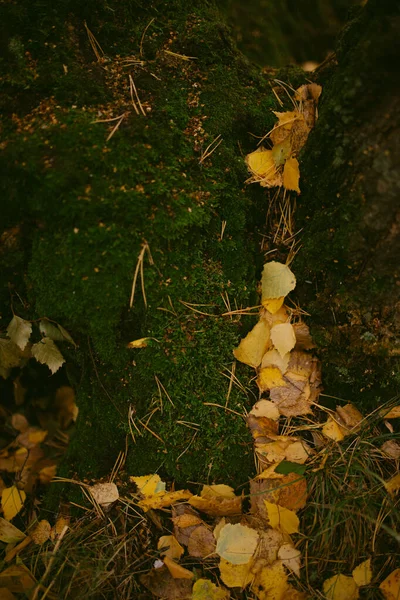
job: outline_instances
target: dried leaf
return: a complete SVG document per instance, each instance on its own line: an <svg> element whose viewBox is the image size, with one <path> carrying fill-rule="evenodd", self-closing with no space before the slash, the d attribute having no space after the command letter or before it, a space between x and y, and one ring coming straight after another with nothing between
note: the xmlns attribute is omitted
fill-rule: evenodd
<svg viewBox="0 0 400 600"><path fill-rule="evenodd" d="M264 264L261 282L262 286L262 304L267 299L284 297L296 287L296 279L293 273L287 265L275 261L271 261Z"/></svg>
<svg viewBox="0 0 400 600"><path fill-rule="evenodd" d="M139 491L143 496L148 497L160 492L164 492L166 488L166 483L162 482L158 474L150 474L152 475L140 476L135 477L130 475L130 481L134 482L137 486Z"/></svg>
<svg viewBox="0 0 400 600"><path fill-rule="evenodd" d="M274 145L276 145L289 138L294 122L300 117L300 113L296 111L277 112L273 111L273 113L278 119L278 123L277 123L269 136Z"/></svg>
<svg viewBox="0 0 400 600"><path fill-rule="evenodd" d="M231 563L236 565L245 564L249 562L254 554L259 540L259 536L256 530L250 528L239 524L232 525L228 523L221 529L217 543L216 552L218 555Z"/></svg>
<svg viewBox="0 0 400 600"><path fill-rule="evenodd" d="M0 590L0 598L3 600L17 600L16 596L9 590L7 588L3 587L1 587Z"/></svg>
<svg viewBox="0 0 400 600"><path fill-rule="evenodd" d="M41 520L33 530L29 534L35 544L39 545L43 545L47 541L49 540L51 531L51 527L50 523L46 520Z"/></svg>
<svg viewBox="0 0 400 600"><path fill-rule="evenodd" d="M295 350L307 350L315 348L316 346L312 339L309 328L304 322L299 322L292 325L294 329L296 338L296 343Z"/></svg>
<svg viewBox="0 0 400 600"><path fill-rule="evenodd" d="M297 511L306 506L307 496L307 483L305 477L294 472L288 474L279 482L282 487L279 491L279 497L278 501L279 505L294 511Z"/></svg>
<svg viewBox="0 0 400 600"><path fill-rule="evenodd" d="M400 458L400 445L397 441L393 440L389 440L385 442L384 442L381 447L381 451L387 456L391 458L396 460Z"/></svg>
<svg viewBox="0 0 400 600"><path fill-rule="evenodd" d="M30 322L23 319L15 315L7 327L7 334L14 344L16 344L22 352L24 350L29 340L30 336L32 332L32 325Z"/></svg>
<svg viewBox="0 0 400 600"><path fill-rule="evenodd" d="M253 572L256 573L261 568L267 564L273 564L277 559L278 551L284 540L283 533L275 529L270 528L268 529L259 531L260 540L254 559L254 563Z"/></svg>
<svg viewBox="0 0 400 600"><path fill-rule="evenodd" d="M400 567L391 573L380 585L379 587L385 599L386 600L398 600L400 597Z"/></svg>
<svg viewBox="0 0 400 600"><path fill-rule="evenodd" d="M274 463L260 473L256 478L257 480L264 479L281 479L285 476L283 474L274 472L276 468L280 463L281 461Z"/></svg>
<svg viewBox="0 0 400 600"><path fill-rule="evenodd" d="M49 338L43 338L39 343L33 344L31 349L32 355L39 363L47 365L52 373L53 374L66 362L62 355L55 343Z"/></svg>
<svg viewBox="0 0 400 600"><path fill-rule="evenodd" d="M191 534L189 538L188 545L188 552L192 557L207 558L215 552L216 544L216 540L212 532L204 525L199 525Z"/></svg>
<svg viewBox="0 0 400 600"><path fill-rule="evenodd" d="M26 498L26 494L23 490L19 490L16 486L12 486L2 490L1 499L1 503L4 515L4 517L7 521L11 521L21 510Z"/></svg>
<svg viewBox="0 0 400 600"><path fill-rule="evenodd" d="M297 159L292 157L287 159L284 165L283 176L283 185L286 190L293 191L300 193L299 184L300 173L299 168L299 164Z"/></svg>
<svg viewBox="0 0 400 600"><path fill-rule="evenodd" d="M57 465L55 464L51 464L51 465L43 467L39 472L39 479L42 484L47 484L51 482L52 480L56 475L57 469Z"/></svg>
<svg viewBox="0 0 400 600"><path fill-rule="evenodd" d="M286 297L282 296L278 298L268 298L264 299L262 303L264 308L270 312L271 314L275 314L282 306Z"/></svg>
<svg viewBox="0 0 400 600"><path fill-rule="evenodd" d="M179 560L183 553L184 553L184 549L178 541L175 536L171 535L166 536L161 536L158 541L157 548L160 552L160 556L166 556L171 559L175 560Z"/></svg>
<svg viewBox="0 0 400 600"><path fill-rule="evenodd" d="M285 386L285 382L282 377L282 374L279 368L275 367L267 367L259 370L257 380L257 384L261 393L262 393L275 387L281 386Z"/></svg>
<svg viewBox="0 0 400 600"><path fill-rule="evenodd" d="M353 432L359 430L359 426L362 420L363 420L363 416L357 408L350 403L342 407L336 407L336 414L337 412L339 422L347 429L349 429Z"/></svg>
<svg viewBox="0 0 400 600"><path fill-rule="evenodd" d="M152 594L165 600L187 600L191 597L192 583L191 579L174 579L166 566L157 569L153 569L139 578L141 582Z"/></svg>
<svg viewBox="0 0 400 600"><path fill-rule="evenodd" d="M326 580L323 584L323 592L328 600L355 600L359 598L359 590L357 585L353 578L339 574Z"/></svg>
<svg viewBox="0 0 400 600"><path fill-rule="evenodd" d="M7 544L17 543L24 539L26 535L4 518L0 518L0 541L1 541Z"/></svg>
<svg viewBox="0 0 400 600"><path fill-rule="evenodd" d="M198 525L202 523L203 521L197 516L193 514L183 514L172 519L175 526L182 528L193 527L194 525Z"/></svg>
<svg viewBox="0 0 400 600"><path fill-rule="evenodd" d="M195 583L193 587L192 594L192 600L229 600L230 596L229 592L224 588L217 586L207 579L198 579Z"/></svg>
<svg viewBox="0 0 400 600"><path fill-rule="evenodd" d="M292 150L290 139L286 138L279 143L274 145L271 151L273 160L274 160L276 166L278 167L284 164L286 160L291 156Z"/></svg>
<svg viewBox="0 0 400 600"><path fill-rule="evenodd" d="M286 594L288 587L287 577L282 564L279 560L274 563L266 566L257 573L251 588L259 600L284 600L287 598Z"/></svg>
<svg viewBox="0 0 400 600"><path fill-rule="evenodd" d="M284 323L275 325L271 328L270 333L271 340L276 350L278 351L282 358L295 347L296 339L293 327L290 323Z"/></svg>
<svg viewBox="0 0 400 600"><path fill-rule="evenodd" d="M166 555L163 559L164 564L166 565L170 573L174 579L187 579L191 580L194 576L192 572L186 569L169 558Z"/></svg>
<svg viewBox="0 0 400 600"><path fill-rule="evenodd" d="M137 339L132 341L127 344L127 348L129 349L140 348L144 348L148 346L148 341L152 340L159 341L151 337L145 337L143 338Z"/></svg>
<svg viewBox="0 0 400 600"><path fill-rule="evenodd" d="M79 409L75 401L75 392L73 388L69 386L61 386L56 391L54 406L54 410L61 429L64 430L68 428L71 424L71 423L76 421L79 413Z"/></svg>
<svg viewBox="0 0 400 600"><path fill-rule="evenodd" d="M365 586L370 584L372 579L371 559L368 559L360 564L352 571L352 575L354 580L359 587Z"/></svg>
<svg viewBox="0 0 400 600"><path fill-rule="evenodd" d="M399 490L400 488L400 473L397 473L397 474L384 483L384 485L388 493L393 494Z"/></svg>
<svg viewBox="0 0 400 600"><path fill-rule="evenodd" d="M274 528L280 528L284 532L288 534L298 533L299 529L299 519L296 514L296 513L286 508L270 502L264 500L265 505L267 512L270 525Z"/></svg>
<svg viewBox="0 0 400 600"><path fill-rule="evenodd" d="M9 376L10 370L14 367L20 366L22 361L22 353L19 347L11 340L0 338L0 375L5 379Z"/></svg>
<svg viewBox="0 0 400 600"><path fill-rule="evenodd" d="M185 500L191 499L192 495L190 491L186 490L178 490L180 491L166 492L160 492L152 496L148 496L138 502L138 506L146 512L150 509L157 509L168 506L175 503L180 501Z"/></svg>
<svg viewBox="0 0 400 600"><path fill-rule="evenodd" d="M265 320L261 319L260 320L240 343L238 347L233 352L236 359L250 366L255 367L259 366L268 347L270 338L270 329Z"/></svg>
<svg viewBox="0 0 400 600"><path fill-rule="evenodd" d="M117 486L112 482L110 483L99 483L88 487L87 489L97 504L104 508L108 508L115 502L119 499L119 492Z"/></svg>
<svg viewBox="0 0 400 600"><path fill-rule="evenodd" d="M340 425L329 415L327 421L323 426L322 431L325 436L335 441L340 441L344 439L346 433Z"/></svg>
<svg viewBox="0 0 400 600"><path fill-rule="evenodd" d="M272 349L265 353L262 360L260 369L262 369L273 366L278 368L284 375L288 368L291 353L287 353L282 357L276 349Z"/></svg>
<svg viewBox="0 0 400 600"><path fill-rule="evenodd" d="M400 406L396 406L387 411L387 409L382 409L380 412L381 416L385 418L386 419L393 419L400 418Z"/></svg>
<svg viewBox="0 0 400 600"><path fill-rule="evenodd" d="M31 597L31 593L36 583L36 581L30 570L21 564L22 565L13 565L7 568L0 573L0 588L4 587L11 592L21 593L25 593L28 598Z"/></svg>
<svg viewBox="0 0 400 600"><path fill-rule="evenodd" d="M279 186L281 183L281 177L276 168L275 162L273 158L272 151L268 150L263 147L259 147L257 150L251 153L246 156L246 163L255 181L257 181L264 187L270 187Z"/></svg>
<svg viewBox="0 0 400 600"><path fill-rule="evenodd" d="M285 567L294 573L298 577L300 577L300 573L301 553L290 543L285 543L279 548L278 553L278 557L282 562Z"/></svg>
<svg viewBox="0 0 400 600"><path fill-rule="evenodd" d="M274 403L268 400L263 399L254 404L249 414L258 417L265 417L274 421L277 421L279 418L279 412L277 408Z"/></svg>
<svg viewBox="0 0 400 600"><path fill-rule="evenodd" d="M218 540L220 533L220 532L225 525L226 524L226 520L225 517L222 517L218 522L213 531L213 534L216 541Z"/></svg>
<svg viewBox="0 0 400 600"><path fill-rule="evenodd" d="M11 424L13 428L22 433L26 431L29 427L29 423L25 416L21 414L16 413L12 415L11 420Z"/></svg>
<svg viewBox="0 0 400 600"><path fill-rule="evenodd" d="M234 564L222 558L221 557L219 565L220 575L223 582L229 587L239 587L243 589L250 584L254 577L253 573L251 571L252 563L251 561L246 564Z"/></svg>
<svg viewBox="0 0 400 600"><path fill-rule="evenodd" d="M50 339L54 341L58 341L65 342L69 343L76 347L76 345L70 334L59 324L50 322L48 319L41 319L39 325L40 332Z"/></svg>
<svg viewBox="0 0 400 600"><path fill-rule="evenodd" d="M307 414L311 412L311 404L310 385L307 378L288 371L284 377L286 383L285 387L281 387L273 388L270 392L270 398L277 406L281 414L287 417Z"/></svg>
<svg viewBox="0 0 400 600"><path fill-rule="evenodd" d="M35 427L29 427L25 432L18 435L16 440L18 444L28 449L32 449L37 446L47 438L48 432Z"/></svg>
<svg viewBox="0 0 400 600"><path fill-rule="evenodd" d="M200 493L201 497L210 499L216 497L230 499L235 498L234 488L224 484L219 484L217 485L204 485Z"/></svg>

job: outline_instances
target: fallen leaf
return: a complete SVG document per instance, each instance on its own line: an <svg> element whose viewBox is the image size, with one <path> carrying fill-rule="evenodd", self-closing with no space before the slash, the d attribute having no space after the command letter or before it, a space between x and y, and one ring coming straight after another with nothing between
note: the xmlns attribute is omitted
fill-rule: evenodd
<svg viewBox="0 0 400 600"><path fill-rule="evenodd" d="M335 441L339 441L343 440L345 436L345 432L341 426L330 416L328 418L322 429L323 434L327 437Z"/></svg>
<svg viewBox="0 0 400 600"><path fill-rule="evenodd" d="M355 600L359 598L359 590L357 585L353 578L339 574L326 580L323 584L323 591L327 599L328 600Z"/></svg>
<svg viewBox="0 0 400 600"><path fill-rule="evenodd" d="M32 588L36 585L36 581L30 570L21 564L22 565L13 565L7 568L0 573L0 588L4 587L11 592L21 593L25 593L27 597L31 597Z"/></svg>
<svg viewBox="0 0 400 600"><path fill-rule="evenodd" d="M290 543L285 543L279 548L278 553L278 558L286 568L293 572L298 578L300 575L301 553Z"/></svg>
<svg viewBox="0 0 400 600"><path fill-rule="evenodd" d="M15 344L23 351L28 343L30 336L32 332L32 325L30 322L23 319L15 315L7 327L7 334L14 344Z"/></svg>
<svg viewBox="0 0 400 600"><path fill-rule="evenodd" d="M184 549L179 543L175 536L171 535L166 536L161 536L158 541L157 548L160 552L160 556L168 556L169 558L179 560L183 553L184 553Z"/></svg>
<svg viewBox="0 0 400 600"><path fill-rule="evenodd" d="M265 320L261 319L259 321L247 335L244 339L242 339L238 347L233 352L236 359L250 366L255 367L259 366L268 347L270 338L270 329Z"/></svg>
<svg viewBox="0 0 400 600"><path fill-rule="evenodd" d="M254 404L249 414L258 417L266 417L276 422L279 418L279 412L275 404L268 400L262 399Z"/></svg>
<svg viewBox="0 0 400 600"><path fill-rule="evenodd" d="M267 564L273 564L277 559L278 551L284 540L283 539L283 533L275 529L270 528L268 529L259 531L260 541L254 557L254 562L253 573L256 573L259 569L260 564L261 568Z"/></svg>
<svg viewBox="0 0 400 600"><path fill-rule="evenodd" d="M280 413L286 417L304 415L312 412L311 407L312 402L310 385L307 378L287 371L284 377L286 385L274 388L270 392L270 398L277 406Z"/></svg>
<svg viewBox="0 0 400 600"><path fill-rule="evenodd" d="M119 499L119 492L117 486L113 483L99 483L88 487L87 489L97 504L104 508L108 508L115 502Z"/></svg>
<svg viewBox="0 0 400 600"><path fill-rule="evenodd" d="M47 484L51 482L52 480L56 475L57 470L57 466L56 464L52 464L52 465L47 466L40 469L39 474L39 479L42 484Z"/></svg>
<svg viewBox="0 0 400 600"><path fill-rule="evenodd" d="M32 355L39 363L47 365L52 373L53 374L60 369L60 368L65 362L64 358L56 345L52 339L44 337L40 342L33 344L31 349Z"/></svg>
<svg viewBox="0 0 400 600"><path fill-rule="evenodd" d="M243 589L250 584L254 577L253 573L251 571L252 564L251 561L246 564L234 564L221 557L219 565L220 575L223 582L229 587L239 587Z"/></svg>
<svg viewBox="0 0 400 600"><path fill-rule="evenodd" d="M245 564L249 562L254 554L259 540L259 536L256 530L240 524L232 524L228 523L221 529L217 543L216 552L218 555L231 563L236 565Z"/></svg>
<svg viewBox="0 0 400 600"><path fill-rule="evenodd" d="M54 410L61 429L64 430L68 428L71 424L71 423L76 421L79 413L79 409L75 401L75 392L73 388L69 386L60 386L56 391L54 403Z"/></svg>
<svg viewBox="0 0 400 600"><path fill-rule="evenodd" d="M4 515L4 517L7 521L11 521L21 510L26 498L26 494L23 490L19 490L16 486L12 486L2 490L1 499L1 503Z"/></svg>
<svg viewBox="0 0 400 600"><path fill-rule="evenodd" d="M152 496L148 496L138 502L138 506L146 512L150 509L157 509L168 506L175 503L183 500L187 500L191 499L192 495L190 491L186 490L177 490L179 491L167 492L160 492Z"/></svg>
<svg viewBox="0 0 400 600"><path fill-rule="evenodd" d="M153 569L147 573L140 576L140 582L154 595L165 600L187 600L191 598L192 580L186 579L174 579L166 566L157 569Z"/></svg>
<svg viewBox="0 0 400 600"><path fill-rule="evenodd" d="M352 575L354 580L359 587L365 586L370 584L372 579L371 559L368 559L360 564L352 571Z"/></svg>
<svg viewBox="0 0 400 600"><path fill-rule="evenodd" d="M222 517L218 522L213 531L213 533L215 540L218 540L220 533L221 529L225 526L226 522L226 521L225 517Z"/></svg>
<svg viewBox="0 0 400 600"><path fill-rule="evenodd" d="M48 319L41 319L39 324L39 328L41 332L48 338L54 341L58 341L65 342L69 343L76 347L76 345L70 334L59 324L50 322Z"/></svg>
<svg viewBox="0 0 400 600"><path fill-rule="evenodd" d="M28 449L32 449L37 446L47 438L48 432L35 427L30 427L25 431L18 435L16 440L18 444Z"/></svg>
<svg viewBox="0 0 400 600"><path fill-rule="evenodd" d="M283 531L288 534L298 533L299 529L299 519L296 514L296 513L286 508L270 502L264 500L267 512L270 525L274 528L279 528Z"/></svg>
<svg viewBox="0 0 400 600"><path fill-rule="evenodd" d="M306 100L310 98L317 102L322 92L322 87L314 82L310 84L305 84L301 86L296 90L295 97L296 100Z"/></svg>
<svg viewBox="0 0 400 600"><path fill-rule="evenodd" d="M264 479L282 479L285 475L278 473L275 472L276 467L280 464L281 461L272 464L266 469L259 473L256 478L257 480Z"/></svg>
<svg viewBox="0 0 400 600"><path fill-rule="evenodd" d="M276 168L276 165L271 150L268 150L260 146L257 150L247 155L245 160L249 170L253 176L254 180L259 182L264 187L273 187L281 185L281 177Z"/></svg>
<svg viewBox="0 0 400 600"><path fill-rule="evenodd" d="M148 342L151 340L159 341L155 339L157 338L148 337L144 337L144 338L137 339L132 341L127 344L127 348L129 349L138 348L144 348L148 346Z"/></svg>
<svg viewBox="0 0 400 600"><path fill-rule="evenodd" d="M206 558L213 554L214 554L216 546L216 540L213 534L206 525L202 524L193 531L190 536L188 542L188 552L190 556L201 558Z"/></svg>
<svg viewBox="0 0 400 600"><path fill-rule="evenodd" d="M290 135L290 142L293 154L298 154L305 144L307 140L310 130L310 128L303 113L298 118L293 125Z"/></svg>
<svg viewBox="0 0 400 600"><path fill-rule="evenodd" d="M282 377L282 373L279 368L271 366L259 369L257 380L257 384L261 393L271 389L272 388L280 386L285 386L285 382Z"/></svg>
<svg viewBox="0 0 400 600"><path fill-rule="evenodd" d="M172 506L172 520L174 524L174 534L178 541L180 543L187 546L189 541L190 536L195 529L203 522L191 507L186 504L177 504Z"/></svg>
<svg viewBox="0 0 400 600"><path fill-rule="evenodd" d="M21 365L22 359L22 353L19 347L11 340L0 338L0 374L5 380L9 375L10 371L13 367L17 367Z"/></svg>
<svg viewBox="0 0 400 600"><path fill-rule="evenodd" d="M400 458L400 445L397 441L393 440L389 440L385 442L384 442L381 447L381 451L387 456L391 458L396 460Z"/></svg>
<svg viewBox="0 0 400 600"><path fill-rule="evenodd" d="M251 432L253 438L257 444L257 449L262 445L269 443L273 437L277 436L279 426L277 421L275 421L266 417L256 417L250 413L246 418L247 424Z"/></svg>
<svg viewBox="0 0 400 600"><path fill-rule="evenodd" d="M297 111L293 111L279 112L273 111L273 113L278 119L278 123L276 124L269 137L272 141L274 145L276 145L289 138L291 130L295 121L300 117L300 113Z"/></svg>
<svg viewBox="0 0 400 600"><path fill-rule="evenodd" d="M1 541L7 544L17 543L24 539L26 535L4 518L0 518L0 541Z"/></svg>
<svg viewBox="0 0 400 600"><path fill-rule="evenodd" d="M50 523L46 520L41 520L37 525L29 534L35 544L39 545L43 545L47 541L50 539L51 527Z"/></svg>
<svg viewBox="0 0 400 600"><path fill-rule="evenodd" d="M287 508L294 511L298 511L306 506L307 496L307 482L304 476L294 472L291 472L284 477L280 482L281 487L279 493L278 504L283 507Z"/></svg>
<svg viewBox="0 0 400 600"><path fill-rule="evenodd" d="M270 333L271 340L276 350L278 351L282 358L295 347L296 339L293 327L290 323L284 323L275 325L271 328Z"/></svg>
<svg viewBox="0 0 400 600"><path fill-rule="evenodd" d="M282 564L279 560L274 563L266 566L257 573L254 582L251 587L251 589L259 600L285 600L288 587L287 577Z"/></svg>
<svg viewBox="0 0 400 600"><path fill-rule="evenodd" d="M24 433L29 427L29 423L25 416L21 414L16 413L12 415L11 419L11 423L12 427L21 433Z"/></svg>
<svg viewBox="0 0 400 600"><path fill-rule="evenodd" d="M200 578L196 581L193 587L191 600L229 600L230 596L229 592L224 588L217 586L209 580Z"/></svg>
<svg viewBox="0 0 400 600"><path fill-rule="evenodd" d="M275 163L276 167L282 166L289 158L292 152L291 142L289 138L286 138L279 143L274 145L272 149L271 148L272 157Z"/></svg>
<svg viewBox="0 0 400 600"><path fill-rule="evenodd" d="M304 322L293 323L296 339L296 343L295 350L307 350L315 348L316 346L312 339L309 328Z"/></svg>
<svg viewBox="0 0 400 600"><path fill-rule="evenodd" d="M398 600L400 597L400 567L391 573L380 585L379 587L386 600Z"/></svg>
<svg viewBox="0 0 400 600"><path fill-rule="evenodd" d="M283 176L283 185L285 189L291 191L295 191L299 194L300 193L299 184L300 173L299 168L299 164L296 158L291 157L287 159L284 165Z"/></svg>
<svg viewBox="0 0 400 600"><path fill-rule="evenodd" d="M384 483L384 485L388 493L392 494L396 492L400 489L400 473L397 473L397 474Z"/></svg>
<svg viewBox="0 0 400 600"><path fill-rule="evenodd" d="M285 354L283 357L280 354L275 348L266 352L263 357L260 368L263 369L269 367L277 367L283 375L287 371L290 359L290 353Z"/></svg>
<svg viewBox="0 0 400 600"><path fill-rule="evenodd" d="M200 518L193 514L183 514L172 519L174 523L177 527L184 528L191 527L195 525L198 525L202 523L202 521Z"/></svg>
<svg viewBox="0 0 400 600"><path fill-rule="evenodd" d="M270 312L271 314L275 314L282 306L286 297L282 296L278 298L268 298L264 299L262 303L264 308Z"/></svg>
<svg viewBox="0 0 400 600"><path fill-rule="evenodd" d="M351 430L353 432L359 430L359 426L362 420L363 420L363 416L359 410L353 405L350 403L342 407L336 407L336 412L339 418L339 422L347 429Z"/></svg>
<svg viewBox="0 0 400 600"><path fill-rule="evenodd" d="M296 279L293 273L287 265L275 261L271 261L264 264L261 281L262 289L262 303L266 300L284 297L296 287Z"/></svg>
<svg viewBox="0 0 400 600"><path fill-rule="evenodd" d="M393 419L400 418L400 406L396 406L387 411L387 409L382 409L380 412L381 416L385 418L386 419Z"/></svg>
<svg viewBox="0 0 400 600"><path fill-rule="evenodd" d="M194 575L193 572L186 569L177 563L167 556L164 556L163 561L167 567L170 573L174 579L193 579Z"/></svg>
<svg viewBox="0 0 400 600"><path fill-rule="evenodd" d="M214 497L230 499L235 498L234 488L224 484L218 484L216 485L204 485L200 493L201 497L206 498L216 498Z"/></svg>
<svg viewBox="0 0 400 600"><path fill-rule="evenodd" d="M130 481L134 482L137 486L140 493L144 496L148 497L160 492L164 492L166 488L166 484L160 480L159 475L155 474L150 474L152 475L140 476L135 477L130 475Z"/></svg>
<svg viewBox="0 0 400 600"><path fill-rule="evenodd" d="M4 587L1 587L0 590L0 598L3 600L17 600L16 597L11 591Z"/></svg>

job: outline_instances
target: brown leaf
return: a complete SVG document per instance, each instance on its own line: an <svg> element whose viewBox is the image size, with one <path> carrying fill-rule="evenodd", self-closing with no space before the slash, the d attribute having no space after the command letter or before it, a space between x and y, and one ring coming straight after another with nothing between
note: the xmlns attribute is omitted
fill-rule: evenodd
<svg viewBox="0 0 400 600"><path fill-rule="evenodd" d="M215 553L216 541L212 532L204 525L199 525L192 533L189 538L188 545L188 551L191 556L196 557L202 558L206 558Z"/></svg>
<svg viewBox="0 0 400 600"><path fill-rule="evenodd" d="M299 182L300 174L299 168L299 164L297 159L293 157L287 159L284 165L283 176L283 185L286 190L291 191L295 191L300 194Z"/></svg>
<svg viewBox="0 0 400 600"><path fill-rule="evenodd" d="M55 396L54 408L60 427L63 430L67 429L71 423L76 421L79 410L75 401L75 392L71 386L62 386L57 389Z"/></svg>
<svg viewBox="0 0 400 600"><path fill-rule="evenodd" d="M293 323L296 339L296 343L295 350L307 350L315 348L316 346L312 339L309 328L304 322Z"/></svg>
<svg viewBox="0 0 400 600"><path fill-rule="evenodd" d="M195 511L189 506L185 504L178 504L172 507L172 520L174 524L174 534L179 543L187 546L189 541L190 536L195 529L203 522Z"/></svg>
<svg viewBox="0 0 400 600"><path fill-rule="evenodd" d="M191 597L192 581L188 579L174 579L166 566L157 569L153 569L147 573L140 576L141 583L153 594L158 597L168 600L189 600Z"/></svg>
<svg viewBox="0 0 400 600"><path fill-rule="evenodd" d="M192 496L189 500L190 505L212 516L232 516L241 514L242 497L240 496L228 499L223 497L205 498L198 496Z"/></svg>

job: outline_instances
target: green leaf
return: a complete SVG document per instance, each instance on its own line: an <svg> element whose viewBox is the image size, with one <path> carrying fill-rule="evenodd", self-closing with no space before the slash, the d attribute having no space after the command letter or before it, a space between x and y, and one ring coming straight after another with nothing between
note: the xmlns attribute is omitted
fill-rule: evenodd
<svg viewBox="0 0 400 600"><path fill-rule="evenodd" d="M301 475L303 475L307 468L305 465L283 460L276 468L274 472L286 475L293 472L294 473Z"/></svg>

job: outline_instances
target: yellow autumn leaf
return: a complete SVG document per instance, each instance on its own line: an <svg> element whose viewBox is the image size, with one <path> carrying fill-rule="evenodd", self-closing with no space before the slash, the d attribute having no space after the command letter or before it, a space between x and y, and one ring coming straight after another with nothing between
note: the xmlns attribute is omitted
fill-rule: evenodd
<svg viewBox="0 0 400 600"><path fill-rule="evenodd" d="M357 600L359 597L359 590L358 586L352 577L350 577L340 574L338 574L326 580L323 584L323 591L327 599L328 600Z"/></svg>
<svg viewBox="0 0 400 600"><path fill-rule="evenodd" d="M258 417L264 417L276 421L278 420L280 415L278 409L274 403L269 400L262 399L255 403L252 408L249 414Z"/></svg>
<svg viewBox="0 0 400 600"><path fill-rule="evenodd" d="M1 497L1 504L3 509L4 517L7 521L11 520L19 513L22 508L26 498L26 494L23 490L19 490L16 486L11 486L13 487L3 489Z"/></svg>
<svg viewBox="0 0 400 600"><path fill-rule="evenodd" d="M262 392L269 390L272 388L285 385L280 369L276 367L271 366L264 368L260 369L257 379L257 383L260 390Z"/></svg>
<svg viewBox="0 0 400 600"><path fill-rule="evenodd" d="M285 600L287 591L289 586L287 580L287 576L281 561L277 561L272 564L264 566L257 574L251 588L259 600Z"/></svg>
<svg viewBox="0 0 400 600"><path fill-rule="evenodd" d="M400 597L400 567L391 573L380 585L379 587L386 600L398 600Z"/></svg>
<svg viewBox="0 0 400 600"><path fill-rule="evenodd" d="M266 300L284 297L296 287L296 279L293 273L287 265L275 261L271 261L264 264L261 283L262 285L262 304Z"/></svg>
<svg viewBox="0 0 400 600"><path fill-rule="evenodd" d="M246 156L246 163L249 169L253 174L258 176L262 178L268 178L275 174L276 168L274 160L272 155L272 151L261 147L255 151L251 153Z"/></svg>
<svg viewBox="0 0 400 600"><path fill-rule="evenodd" d="M4 518L0 518L0 541L7 543L7 544L20 542L22 540L27 536L12 524Z"/></svg>
<svg viewBox="0 0 400 600"><path fill-rule="evenodd" d="M137 486L140 493L145 496L151 496L157 493L165 491L165 483L161 481L160 477L156 474L150 475L137 477L131 476L130 481L134 482Z"/></svg>
<svg viewBox="0 0 400 600"><path fill-rule="evenodd" d="M28 437L29 441L30 442L34 444L38 444L42 442L47 436L48 432L44 430L40 430L36 431L33 431L28 433Z"/></svg>
<svg viewBox="0 0 400 600"><path fill-rule="evenodd" d="M146 512L150 509L157 509L171 505L178 501L187 500L191 499L192 495L191 491L185 490L178 490L180 491L166 492L160 492L151 496L147 496L142 500L138 501L138 506Z"/></svg>
<svg viewBox="0 0 400 600"><path fill-rule="evenodd" d="M265 309L266 308L271 314L275 314L282 306L284 302L286 296L282 296L278 298L268 298L264 299L262 303Z"/></svg>
<svg viewBox="0 0 400 600"><path fill-rule="evenodd" d="M290 323L282 323L273 326L270 332L271 340L275 348L279 353L283 357L289 352L293 349L296 343L296 338L295 333L293 327Z"/></svg>
<svg viewBox="0 0 400 600"><path fill-rule="evenodd" d="M220 497L228 499L235 498L234 488L224 484L218 484L216 485L204 485L200 493L201 497L205 498L209 498Z"/></svg>
<svg viewBox="0 0 400 600"><path fill-rule="evenodd" d="M248 365L257 368L260 364L263 356L268 348L270 337L270 328L268 324L265 320L261 319L240 343L238 347L233 352L236 359Z"/></svg>
<svg viewBox="0 0 400 600"><path fill-rule="evenodd" d="M400 489L400 473L397 473L397 474L384 483L384 485L388 493L392 494L396 492Z"/></svg>
<svg viewBox="0 0 400 600"><path fill-rule="evenodd" d="M25 593L28 598L30 598L32 594L33 588L36 584L36 581L30 570L21 564L19 565L13 565L7 568L0 573L0 588L5 587L11 592L21 593Z"/></svg>
<svg viewBox="0 0 400 600"><path fill-rule="evenodd" d="M371 559L368 559L360 564L352 571L352 575L354 580L359 587L369 585L372 579Z"/></svg>
<svg viewBox="0 0 400 600"><path fill-rule="evenodd" d="M223 516L214 528L213 533L215 540L218 540L220 533L222 529L225 525L226 524L226 520Z"/></svg>
<svg viewBox="0 0 400 600"><path fill-rule="evenodd" d="M166 556L169 558L179 560L183 553L184 549L173 534L167 536L161 536L158 541L157 548L160 552L160 556Z"/></svg>
<svg viewBox="0 0 400 600"><path fill-rule="evenodd" d="M166 556L163 559L163 561L170 573L174 579L193 579L193 573L172 560L172 559Z"/></svg>
<svg viewBox="0 0 400 600"><path fill-rule="evenodd" d="M335 441L339 441L343 440L345 436L345 432L341 426L330 416L329 416L326 422L322 428L322 431L325 436Z"/></svg>
<svg viewBox="0 0 400 600"><path fill-rule="evenodd" d="M274 145L271 151L273 160L274 160L276 166L278 167L284 164L285 162L290 156L292 152L291 144L289 137Z"/></svg>
<svg viewBox="0 0 400 600"><path fill-rule="evenodd" d="M388 411L387 409L382 409L379 413L383 418L388 419L393 419L400 418L400 406L396 406L394 407Z"/></svg>
<svg viewBox="0 0 400 600"><path fill-rule="evenodd" d="M220 531L215 552L221 557L236 565L247 564L251 559L256 549L259 540L259 536L256 530L240 524L232 524L228 523Z"/></svg>
<svg viewBox="0 0 400 600"><path fill-rule="evenodd" d="M270 135L270 139L272 140L273 144L278 144L284 140L289 136L294 123L300 115L298 111L293 111L279 112L273 111L273 114L278 118L278 122L275 126Z"/></svg>
<svg viewBox="0 0 400 600"><path fill-rule="evenodd" d="M259 473L255 479L257 480L264 479L282 479L284 476L284 474L274 472L277 467L282 461L283 460L279 460L279 461L272 464L266 469Z"/></svg>
<svg viewBox="0 0 400 600"><path fill-rule="evenodd" d="M145 338L140 338L132 341L127 344L127 348L129 349L140 348L144 348L148 346L148 341L153 340L158 342L159 341L155 338L151 337L143 337Z"/></svg>
<svg viewBox="0 0 400 600"><path fill-rule="evenodd" d="M196 581L193 587L191 600L229 600L230 596L228 590L217 586L209 580L201 578Z"/></svg>
<svg viewBox="0 0 400 600"><path fill-rule="evenodd" d="M285 354L283 358L275 348L266 352L262 359L260 368L263 369L267 367L271 367L273 366L278 368L283 375L287 371L290 359L290 353Z"/></svg>
<svg viewBox="0 0 400 600"><path fill-rule="evenodd" d="M233 564L221 557L219 565L219 568L222 581L229 587L239 587L243 589L250 584L254 577L254 576L251 570L252 566L252 562L251 561L246 564L238 564L240 565Z"/></svg>
<svg viewBox="0 0 400 600"><path fill-rule="evenodd" d="M299 519L294 511L288 509L277 504L271 503L265 500L264 502L267 512L270 525L274 528L279 528L288 534L298 533L299 529Z"/></svg>
<svg viewBox="0 0 400 600"><path fill-rule="evenodd" d="M299 164L296 158L291 157L287 159L284 165L283 174L283 185L286 190L299 192L300 194L299 183L300 174L299 169Z"/></svg>

